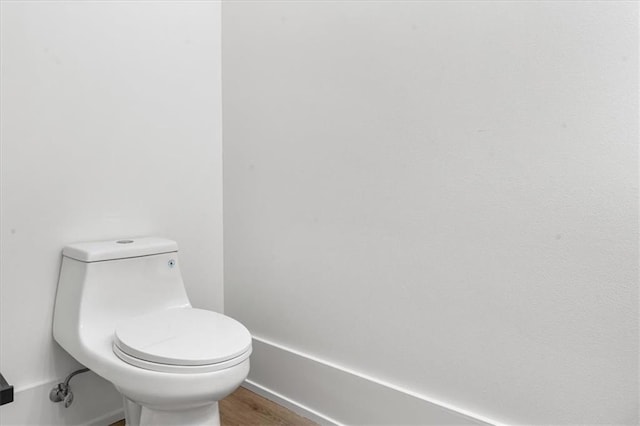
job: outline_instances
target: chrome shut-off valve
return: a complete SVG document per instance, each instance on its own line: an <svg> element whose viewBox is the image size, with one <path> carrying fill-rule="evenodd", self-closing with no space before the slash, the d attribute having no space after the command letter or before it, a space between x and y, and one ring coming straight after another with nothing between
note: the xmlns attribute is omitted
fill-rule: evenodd
<svg viewBox="0 0 640 426"><path fill-rule="evenodd" d="M89 371L90 369L86 368L75 371L68 376L67 377L64 382L58 383L50 392L49 397L52 402L56 403L60 402L64 402L65 408L68 408L72 403L74 399L74 396L69 383L72 377L79 374Z"/></svg>
<svg viewBox="0 0 640 426"><path fill-rule="evenodd" d="M60 383L50 391L49 397L52 402L63 402L66 409L72 404L74 398L73 393L70 389L70 386L64 384L64 383Z"/></svg>

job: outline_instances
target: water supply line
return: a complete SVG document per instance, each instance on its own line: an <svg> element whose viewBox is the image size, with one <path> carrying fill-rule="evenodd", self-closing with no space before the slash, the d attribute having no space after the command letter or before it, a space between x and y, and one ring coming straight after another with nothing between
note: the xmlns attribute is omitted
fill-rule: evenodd
<svg viewBox="0 0 640 426"><path fill-rule="evenodd" d="M50 391L49 397L52 402L56 403L64 401L65 408L67 408L72 404L74 397L70 387L70 380L76 375L90 371L88 368L84 368L75 371L68 375L64 381L60 383Z"/></svg>

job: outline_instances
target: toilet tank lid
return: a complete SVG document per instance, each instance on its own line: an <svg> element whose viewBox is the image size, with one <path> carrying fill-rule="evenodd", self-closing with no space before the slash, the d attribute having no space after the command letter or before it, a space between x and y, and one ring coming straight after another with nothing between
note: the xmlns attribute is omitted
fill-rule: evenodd
<svg viewBox="0 0 640 426"><path fill-rule="evenodd" d="M91 242L85 242L70 244L63 249L63 256L75 259L84 262L93 262L120 259L152 255L172 252L176 252L178 249L177 243L172 240L154 237L141 237L139 238L126 238L114 240Z"/></svg>

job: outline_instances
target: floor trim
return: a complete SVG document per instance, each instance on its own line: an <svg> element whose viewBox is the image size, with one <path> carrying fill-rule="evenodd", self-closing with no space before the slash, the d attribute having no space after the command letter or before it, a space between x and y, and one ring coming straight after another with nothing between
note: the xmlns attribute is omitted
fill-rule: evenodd
<svg viewBox="0 0 640 426"><path fill-rule="evenodd" d="M435 423L441 422L449 424L474 424L504 426L499 421L452 404L394 384L289 347L260 336L254 336L254 353L252 357L252 369L246 382L247 388L304 416L319 423L336 425L353 423L355 419L344 417L355 416L358 420L373 421L366 418L368 407L355 399L353 403L329 401L331 386L339 387L344 395L351 395L355 392L366 392L379 402L392 400L395 407L407 407L402 411L408 413L406 419L398 418L397 421L410 423L417 418L433 418ZM320 388L314 393L313 387Z"/></svg>
<svg viewBox="0 0 640 426"><path fill-rule="evenodd" d="M117 422L123 420L125 417L123 408L120 408L104 415L98 418L92 420L87 426L99 426L110 425Z"/></svg>

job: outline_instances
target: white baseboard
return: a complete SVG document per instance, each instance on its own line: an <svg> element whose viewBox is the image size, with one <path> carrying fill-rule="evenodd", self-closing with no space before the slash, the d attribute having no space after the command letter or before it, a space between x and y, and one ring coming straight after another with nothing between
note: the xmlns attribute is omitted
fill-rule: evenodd
<svg viewBox="0 0 640 426"><path fill-rule="evenodd" d="M320 424L335 425L347 424L360 425L368 424L389 425L501 425L497 421L450 404L400 387L284 346L260 337L254 336L253 351L251 358L251 370L244 386L251 390Z"/></svg>
<svg viewBox="0 0 640 426"><path fill-rule="evenodd" d="M113 411L95 419L94 419L88 423L87 422L87 426L106 426L122 420L125 418L124 411L122 407L121 407Z"/></svg>
<svg viewBox="0 0 640 426"><path fill-rule="evenodd" d="M74 377L71 382L71 386L74 396L73 404L69 408L65 408L63 403L54 403L49 400L49 392L58 383L64 379L43 383L14 391L14 401L0 407L0 425L5 426L45 425L50 426L77 425L88 426L105 426L124 418L121 395L115 389L112 384L91 372L87 372Z"/></svg>

